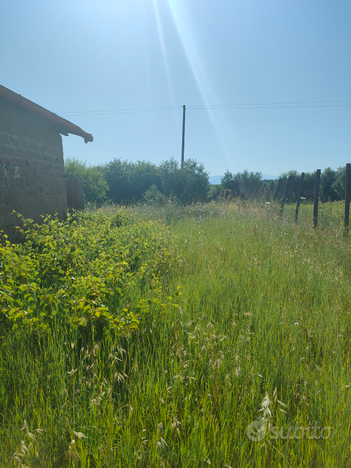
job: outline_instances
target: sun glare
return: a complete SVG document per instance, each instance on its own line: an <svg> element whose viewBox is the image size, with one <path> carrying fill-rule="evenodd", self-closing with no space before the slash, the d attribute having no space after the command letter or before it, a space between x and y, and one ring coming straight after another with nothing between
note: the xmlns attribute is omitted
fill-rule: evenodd
<svg viewBox="0 0 351 468"><path fill-rule="evenodd" d="M201 59L198 47L194 38L194 28L191 26L190 21L186 16L184 9L177 0L167 0L173 19L175 25L186 55L194 77L198 88L205 106L215 105L218 101L216 97L209 79L208 73ZM220 116L219 111L216 111L216 116L214 116L213 111L209 108L207 111L214 130L223 150L224 154L228 160L231 152L223 137L223 128L227 123L224 116ZM153 0L155 4L158 0Z"/></svg>
<svg viewBox="0 0 351 468"><path fill-rule="evenodd" d="M157 27L162 54L164 65L165 71L166 73L168 86L173 106L175 106L176 102L173 84L172 83L171 76L169 68L169 63L165 43L162 24L159 11L157 0L152 0Z"/></svg>

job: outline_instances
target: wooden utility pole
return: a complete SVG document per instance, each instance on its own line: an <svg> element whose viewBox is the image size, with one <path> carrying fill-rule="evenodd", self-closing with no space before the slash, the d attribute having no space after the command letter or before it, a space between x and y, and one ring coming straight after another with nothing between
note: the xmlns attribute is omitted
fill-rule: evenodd
<svg viewBox="0 0 351 468"><path fill-rule="evenodd" d="M183 119L182 136L182 144L181 161L181 168L183 168L184 162L184 154L185 136L185 115L186 107L187 106L183 105Z"/></svg>

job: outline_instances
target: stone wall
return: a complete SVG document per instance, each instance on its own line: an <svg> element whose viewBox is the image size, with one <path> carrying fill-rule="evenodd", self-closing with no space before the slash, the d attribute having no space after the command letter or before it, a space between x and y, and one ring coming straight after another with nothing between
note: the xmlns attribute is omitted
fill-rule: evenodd
<svg viewBox="0 0 351 468"><path fill-rule="evenodd" d="M0 99L0 230L10 230L17 222L16 216L12 214L13 210L37 221L41 219L40 215L53 214L57 213L60 218L64 218L67 211L67 201L66 186L64 176L64 166L62 142L62 138L54 124L43 117L33 112L12 104Z"/></svg>

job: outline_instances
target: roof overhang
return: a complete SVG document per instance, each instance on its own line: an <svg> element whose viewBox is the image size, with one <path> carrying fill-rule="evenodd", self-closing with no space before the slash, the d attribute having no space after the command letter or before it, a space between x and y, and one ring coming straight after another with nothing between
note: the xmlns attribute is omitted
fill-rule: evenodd
<svg viewBox="0 0 351 468"><path fill-rule="evenodd" d="M85 143L92 142L94 137L84 131L79 127L67 120L62 118L55 114L29 100L1 85L0 86L0 97L5 99L12 103L20 106L34 112L51 121L58 127L58 132L64 135L73 134L84 138Z"/></svg>

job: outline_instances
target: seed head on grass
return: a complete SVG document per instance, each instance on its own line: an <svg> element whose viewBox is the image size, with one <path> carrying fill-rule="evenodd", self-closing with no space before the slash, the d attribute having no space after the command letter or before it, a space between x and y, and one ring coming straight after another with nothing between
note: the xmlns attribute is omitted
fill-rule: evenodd
<svg viewBox="0 0 351 468"><path fill-rule="evenodd" d="M21 445L20 449L15 452L12 457L12 460L16 461L19 465L23 467L28 467L25 463L30 455L34 455L39 459L39 452L38 439L36 435L32 432L30 432L28 424L25 419L22 427L20 431L25 431L25 437L28 437L30 440L27 446L24 440L21 440ZM44 431L41 429L36 429L33 431L41 435Z"/></svg>
<svg viewBox="0 0 351 468"><path fill-rule="evenodd" d="M261 432L268 429L269 430L271 426L272 413L269 407L272 403L272 402L269 398L268 393L267 391L264 398L263 398L259 412L263 412L263 413L259 421L260 425L259 432Z"/></svg>

